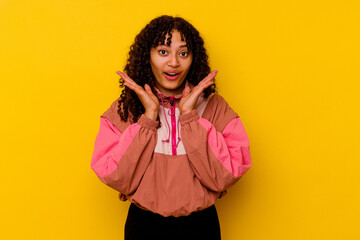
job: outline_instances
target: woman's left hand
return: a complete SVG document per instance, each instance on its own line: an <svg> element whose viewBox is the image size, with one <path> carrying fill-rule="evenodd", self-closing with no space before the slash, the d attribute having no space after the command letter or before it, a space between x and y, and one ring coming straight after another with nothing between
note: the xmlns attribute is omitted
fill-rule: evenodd
<svg viewBox="0 0 360 240"><path fill-rule="evenodd" d="M196 86L191 90L188 86L184 88L183 96L180 101L179 104L180 114L185 114L190 112L195 109L196 104L198 99L200 95L206 88L210 86L214 83L212 80L216 75L218 71L216 70L209 74Z"/></svg>

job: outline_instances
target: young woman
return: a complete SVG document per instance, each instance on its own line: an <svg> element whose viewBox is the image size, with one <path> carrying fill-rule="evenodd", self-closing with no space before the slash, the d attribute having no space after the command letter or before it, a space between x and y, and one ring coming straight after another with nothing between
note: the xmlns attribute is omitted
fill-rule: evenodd
<svg viewBox="0 0 360 240"><path fill-rule="evenodd" d="M136 37L130 49L128 61L123 72L117 72L120 76L120 87L125 87L120 97L113 102L100 118L100 129L96 139L91 166L101 181L118 191L121 200L131 202L125 226L125 239L200 239L221 239L219 221L214 204L251 166L248 138L238 115L233 111L222 97L216 93L214 81L217 71L210 72L207 53L204 47L204 42L199 33L191 24L180 17L162 16L152 20Z"/></svg>

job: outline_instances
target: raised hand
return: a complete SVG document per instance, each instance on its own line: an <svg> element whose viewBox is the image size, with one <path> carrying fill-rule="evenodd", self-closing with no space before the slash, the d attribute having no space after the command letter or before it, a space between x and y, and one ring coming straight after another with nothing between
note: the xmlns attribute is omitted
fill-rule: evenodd
<svg viewBox="0 0 360 240"><path fill-rule="evenodd" d="M201 82L191 90L190 89L189 87L186 87L183 92L183 96L180 101L179 106L179 107L181 114L185 114L194 110L198 99L201 93L208 87L214 83L212 80L216 75L218 71L216 70L207 75Z"/></svg>
<svg viewBox="0 0 360 240"><path fill-rule="evenodd" d="M155 120L157 119L158 114L160 106L158 98L153 94L149 85L145 83L145 89L133 81L127 74L120 71L115 72L124 80L124 85L132 90L136 93L139 98L145 109L145 113L144 114L149 118Z"/></svg>

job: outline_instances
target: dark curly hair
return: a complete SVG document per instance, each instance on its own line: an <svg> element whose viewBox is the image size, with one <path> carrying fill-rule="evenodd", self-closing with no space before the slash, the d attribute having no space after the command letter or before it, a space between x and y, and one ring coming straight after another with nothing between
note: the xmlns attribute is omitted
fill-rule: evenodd
<svg viewBox="0 0 360 240"><path fill-rule="evenodd" d="M151 69L150 60L150 49L166 43L169 47L171 43L172 31L176 30L181 34L181 39L186 41L189 51L193 56L193 60L186 78L188 82L195 86L210 73L210 68L208 62L208 56L204 47L204 42L199 33L191 24L182 18L164 15L154 19L148 24L141 31L136 37L134 42L130 48L129 55L124 71L132 79L139 85L143 87L147 83L154 93L155 77ZM127 121L130 112L132 116L132 120L134 124L145 110L140 100L134 91L125 86L121 93L118 108L118 113L123 121ZM216 92L216 86L213 84L204 90L204 97L207 98L211 93ZM121 89L124 87L124 81L121 77L119 81ZM167 34L169 37L165 39Z"/></svg>

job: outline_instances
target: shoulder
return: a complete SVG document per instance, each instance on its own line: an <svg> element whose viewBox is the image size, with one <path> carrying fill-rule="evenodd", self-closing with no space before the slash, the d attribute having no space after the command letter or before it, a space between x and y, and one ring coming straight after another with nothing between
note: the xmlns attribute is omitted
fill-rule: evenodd
<svg viewBox="0 0 360 240"><path fill-rule="evenodd" d="M108 109L100 116L103 117L110 121L116 128L122 132L124 132L126 128L132 124L131 116L130 113L128 119L126 122L121 119L119 114L118 111L120 108L122 111L122 105L119 105L119 103L120 97L113 101L112 103Z"/></svg>
<svg viewBox="0 0 360 240"><path fill-rule="evenodd" d="M223 97L216 93L213 93L213 94L209 96L208 104L207 105L202 116L204 118L211 122L219 132L222 132L226 125L233 119L237 117L238 117L237 113L233 110Z"/></svg>

